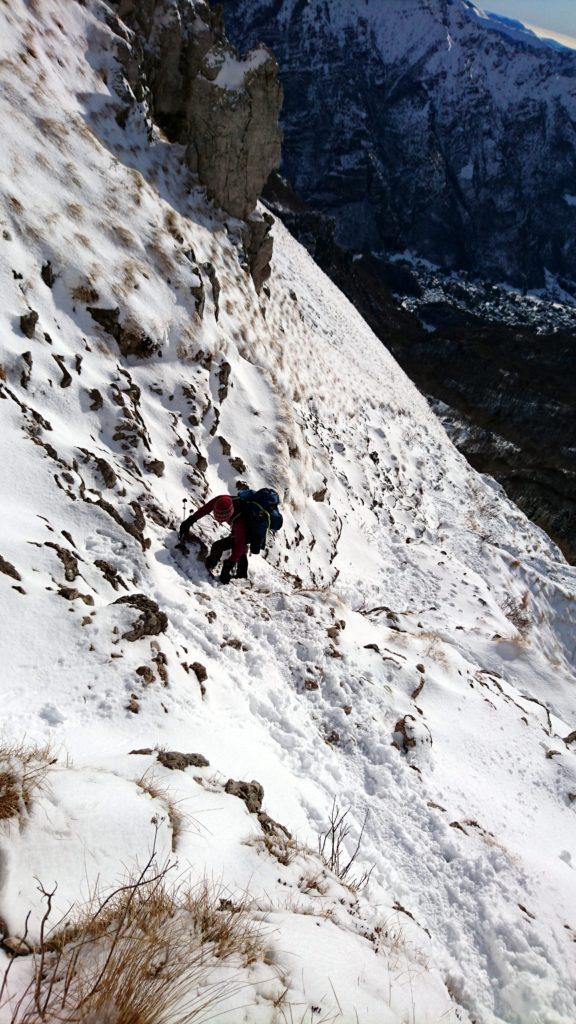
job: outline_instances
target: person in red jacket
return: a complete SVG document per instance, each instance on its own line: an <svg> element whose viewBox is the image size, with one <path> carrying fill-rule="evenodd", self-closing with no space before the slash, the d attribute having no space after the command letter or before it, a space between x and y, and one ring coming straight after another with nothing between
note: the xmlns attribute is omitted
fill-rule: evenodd
<svg viewBox="0 0 576 1024"><path fill-rule="evenodd" d="M216 568L225 551L231 550L229 557L224 560L220 576L220 582L229 584L233 568L237 579L247 579L248 561L248 548L247 531L239 499L226 495L219 495L209 501L183 522L180 527L179 534L180 541L186 541L190 528L203 517L212 514L218 523L232 525L229 536L216 541L212 546L205 563L208 569Z"/></svg>

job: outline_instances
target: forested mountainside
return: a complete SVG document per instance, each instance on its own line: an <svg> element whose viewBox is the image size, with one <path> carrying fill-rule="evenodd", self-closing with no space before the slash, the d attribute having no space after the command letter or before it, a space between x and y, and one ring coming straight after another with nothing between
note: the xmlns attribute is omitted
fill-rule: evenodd
<svg viewBox="0 0 576 1024"><path fill-rule="evenodd" d="M545 283L545 271L576 281L576 194L576 52L549 45L521 26L486 14L468 0L337 0L327 5L323 0L223 0L230 34L244 46L263 40L272 47L279 62L285 92L283 169L294 187L314 207L335 215L338 241L354 251L411 250L439 265L470 270L485 277L538 287Z"/></svg>

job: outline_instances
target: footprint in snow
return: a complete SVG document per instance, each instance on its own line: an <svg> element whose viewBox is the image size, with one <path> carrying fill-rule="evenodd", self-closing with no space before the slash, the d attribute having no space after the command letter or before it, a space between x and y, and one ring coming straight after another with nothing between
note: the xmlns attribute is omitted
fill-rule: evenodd
<svg viewBox="0 0 576 1024"><path fill-rule="evenodd" d="M58 726L64 722L65 718L57 707L51 703L46 703L41 709L39 713L39 717L52 727Z"/></svg>

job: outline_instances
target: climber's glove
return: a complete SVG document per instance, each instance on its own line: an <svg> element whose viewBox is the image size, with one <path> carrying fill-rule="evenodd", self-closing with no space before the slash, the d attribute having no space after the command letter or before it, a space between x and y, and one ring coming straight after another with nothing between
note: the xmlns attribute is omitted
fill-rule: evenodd
<svg viewBox="0 0 576 1024"><path fill-rule="evenodd" d="M190 527L190 520L186 518L181 524L179 530L179 540L184 543L188 538Z"/></svg>

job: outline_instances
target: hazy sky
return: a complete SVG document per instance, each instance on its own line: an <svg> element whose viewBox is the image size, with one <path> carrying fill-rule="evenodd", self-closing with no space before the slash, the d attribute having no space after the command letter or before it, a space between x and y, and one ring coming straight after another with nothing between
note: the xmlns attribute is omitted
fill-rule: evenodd
<svg viewBox="0 0 576 1024"><path fill-rule="evenodd" d="M486 10L499 13L571 36L576 37L576 0L477 0L478 4Z"/></svg>

